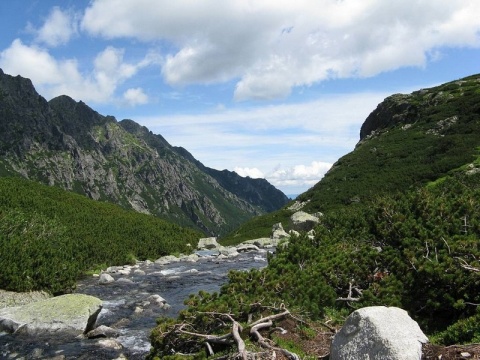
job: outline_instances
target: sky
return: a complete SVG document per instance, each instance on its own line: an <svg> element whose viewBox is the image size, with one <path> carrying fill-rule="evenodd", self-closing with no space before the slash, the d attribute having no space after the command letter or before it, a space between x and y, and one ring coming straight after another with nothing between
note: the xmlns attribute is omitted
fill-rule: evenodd
<svg viewBox="0 0 480 360"><path fill-rule="evenodd" d="M59 95L67 95L88 105L103 115L113 115L119 120L129 118L163 136L171 145L184 147L206 166L220 170L227 169L252 178L264 178L288 195L302 193L318 182L335 161L355 148L362 123L383 99L394 93L409 93L480 72L480 0L130 0L0 0L0 67L5 73L30 78L38 92L48 100Z"/></svg>

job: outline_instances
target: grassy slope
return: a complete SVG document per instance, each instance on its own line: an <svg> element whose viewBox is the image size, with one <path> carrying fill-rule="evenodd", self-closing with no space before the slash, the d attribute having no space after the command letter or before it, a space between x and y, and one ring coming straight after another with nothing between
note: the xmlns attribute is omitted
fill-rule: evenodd
<svg viewBox="0 0 480 360"><path fill-rule="evenodd" d="M124 210L113 204L93 201L76 194L67 192L55 187L49 187L19 178L0 178L0 266L3 270L0 274L0 288L20 291L43 289L56 293L67 291L73 286L78 276L90 269L100 266L129 263L137 259L154 259L162 255L189 251L189 243L194 245L201 234L190 229L183 228L155 217Z"/></svg>

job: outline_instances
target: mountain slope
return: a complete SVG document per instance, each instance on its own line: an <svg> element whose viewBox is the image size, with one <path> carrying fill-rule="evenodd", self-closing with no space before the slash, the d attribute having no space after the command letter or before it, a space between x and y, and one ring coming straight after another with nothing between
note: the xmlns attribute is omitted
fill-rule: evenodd
<svg viewBox="0 0 480 360"><path fill-rule="evenodd" d="M445 345L460 344L478 344L480 337L480 291L480 206L480 97L480 74L408 95L394 95L386 99L367 118L361 129L361 140L353 152L342 157L321 181L299 198L305 203L304 210L323 212L313 233L290 237L288 245L278 247L275 256L269 257L268 266L260 271L232 272L227 282L214 297L201 293L188 299L189 308L175 323L162 321L152 333L153 356L167 358L172 352L192 349L198 338L186 336L177 342L171 342L170 329L177 330L179 325L187 320L194 326L189 334L209 333L212 323L203 321L208 312L228 313L231 318L241 321L265 316L266 309L289 309L319 320L331 330L340 326L353 310L369 306L396 306L407 311L434 343ZM255 218L238 228L230 239L239 239L246 233L270 233L271 225L281 220L286 228L288 217L294 210L285 208L270 214ZM302 337L301 333L289 349L297 349Z"/></svg>
<svg viewBox="0 0 480 360"><path fill-rule="evenodd" d="M415 188L436 180L462 167L469 166L475 169L479 166L477 159L480 151L480 75L475 75L431 88L416 91L411 94L396 94L386 98L367 118L360 129L360 141L352 152L340 158L332 167L320 182L306 192L298 196L296 200L306 203L304 210L308 212L325 212L345 207L359 207L378 195ZM254 237L269 236L273 223L282 221L284 226L288 226L288 218L292 211L282 210L251 219L226 237L226 243L233 243Z"/></svg>
<svg viewBox="0 0 480 360"><path fill-rule="evenodd" d="M159 135L154 135L147 129L129 120L118 122L114 117L101 115L82 102L77 102L67 96L60 96L48 102L37 94L30 80L7 75L0 71L0 175L15 174L86 195L92 199L113 202L124 207L162 217L180 224L194 227L208 234L223 234L251 217L273 209L272 202L278 208L288 201L287 197L268 183L261 187L249 184L250 180L238 180L238 188L224 186L208 173L209 169L192 159L181 155ZM248 186L260 201L252 201L241 188ZM241 178L235 174L231 173L232 178Z"/></svg>
<svg viewBox="0 0 480 360"><path fill-rule="evenodd" d="M125 210L116 205L92 200L80 195L54 187L44 185L18 177L0 177L0 268L0 289L17 291L46 290L52 293L67 292L74 288L78 277L88 270L113 265L121 265L147 259L154 260L161 256L179 252L188 253L201 235L198 231L179 226L156 217Z"/></svg>
<svg viewBox="0 0 480 360"><path fill-rule="evenodd" d="M478 157L480 145L480 75L475 75L432 88L419 90L407 95L396 94L385 99L367 118L361 128L360 140L354 151L339 159L321 181L298 198L302 201L310 201L306 209L323 211L346 204L355 205L378 194L404 190L433 181L464 165L472 163Z"/></svg>

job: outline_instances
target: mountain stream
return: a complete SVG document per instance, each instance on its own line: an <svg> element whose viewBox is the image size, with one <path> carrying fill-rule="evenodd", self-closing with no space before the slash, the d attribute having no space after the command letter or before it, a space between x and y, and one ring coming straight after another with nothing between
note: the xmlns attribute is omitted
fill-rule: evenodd
<svg viewBox="0 0 480 360"><path fill-rule="evenodd" d="M154 263L139 263L129 276L118 273L111 273L115 280L112 284L100 285L97 277L88 277L78 282L76 292L90 295L100 298L103 302L103 307L98 317L96 326L105 325L118 330L119 336L109 343L105 339L80 339L64 338L57 334L44 338L0 333L0 359L116 359L120 358L135 359L143 359L148 353L150 349L149 334L156 324L156 318L160 316L176 317L181 309L185 308L183 301L191 294L196 294L201 290L212 292L218 291L223 284L227 282L227 275L230 270L246 270L266 266L266 251L242 253L234 258L218 259L209 251L199 252L200 260L196 262L183 261L161 266ZM160 295L171 306L167 310L148 303L148 298L152 295Z"/></svg>

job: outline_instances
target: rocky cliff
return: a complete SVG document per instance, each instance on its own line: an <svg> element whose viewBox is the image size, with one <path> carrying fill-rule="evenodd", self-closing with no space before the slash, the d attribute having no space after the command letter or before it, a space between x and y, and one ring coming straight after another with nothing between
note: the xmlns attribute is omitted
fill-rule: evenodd
<svg viewBox="0 0 480 360"><path fill-rule="evenodd" d="M224 234L252 216L277 209L289 200L283 193L264 180L245 179L232 172L209 169L192 157L186 150L172 147L162 136L153 134L146 128L130 120L117 121L114 117L101 115L82 102L77 102L67 96L60 96L48 102L36 92L30 80L5 74L0 69L0 176L18 174L24 177L83 194L93 199L117 203L124 207L166 218L182 225L193 226L209 234Z"/></svg>

